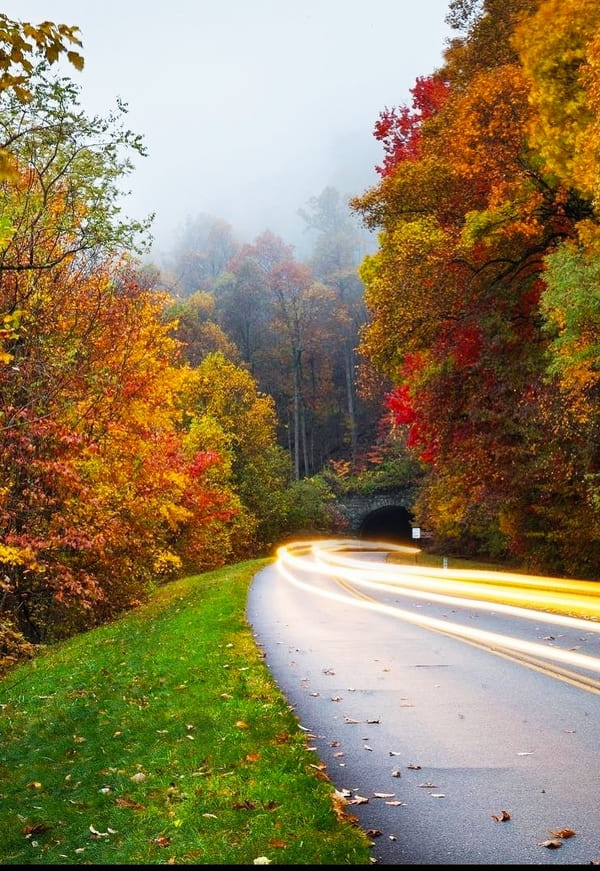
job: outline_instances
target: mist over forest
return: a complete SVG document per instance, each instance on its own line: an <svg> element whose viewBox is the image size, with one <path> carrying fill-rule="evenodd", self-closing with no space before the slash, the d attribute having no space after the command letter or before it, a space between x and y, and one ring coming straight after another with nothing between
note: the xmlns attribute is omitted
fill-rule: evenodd
<svg viewBox="0 0 600 871"><path fill-rule="evenodd" d="M273 168L250 179L242 195L225 203L210 195L205 199L213 205L211 209L202 208L194 212L182 212L177 218L171 217L169 228L158 212L151 228L154 239L151 253L146 259L168 268L175 250L183 243L190 225L203 216L225 221L231 226L234 235L240 242L251 242L264 231L272 232L294 246L296 256L301 260L310 257L314 241L314 234L299 213L312 198L320 195L326 187L334 188L346 200L363 193L377 182L376 166L382 161L381 148L370 131L367 139L363 130L361 136L339 136L330 153L317 150L311 173L302 172L302 167L290 174L289 168L282 168L280 177L274 177ZM361 225L360 219L349 211L349 215L361 230L366 252L376 248L376 234ZM319 187L315 187L320 178L326 180ZM122 206L127 212L128 204L126 199Z"/></svg>

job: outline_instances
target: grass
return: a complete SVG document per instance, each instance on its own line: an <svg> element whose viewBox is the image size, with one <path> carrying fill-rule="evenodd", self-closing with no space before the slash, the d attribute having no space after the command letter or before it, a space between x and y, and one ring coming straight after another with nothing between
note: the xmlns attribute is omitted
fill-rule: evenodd
<svg viewBox="0 0 600 871"><path fill-rule="evenodd" d="M117 621L44 650L36 659L13 669L0 680L0 864L371 864L369 838L335 804L333 787L284 697L272 680L245 618L246 597L253 575L271 560L262 558L182 580L160 588L150 602Z"/></svg>

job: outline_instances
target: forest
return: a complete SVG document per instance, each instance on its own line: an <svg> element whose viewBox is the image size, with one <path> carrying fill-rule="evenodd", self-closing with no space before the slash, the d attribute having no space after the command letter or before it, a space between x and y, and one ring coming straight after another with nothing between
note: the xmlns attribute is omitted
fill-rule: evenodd
<svg viewBox="0 0 600 871"><path fill-rule="evenodd" d="M411 104L383 109L372 133L383 151L375 187L353 198L327 187L299 209L314 244L305 260L269 228L251 242L236 239L229 224L205 213L189 221L167 268L144 260L150 224L122 219L118 191L145 142L126 127L127 107L119 103L109 117L89 117L81 110L77 84L52 70L60 55L81 69L77 30L64 25L17 22L0 15L0 663L10 663L44 644L104 622L142 602L155 587L174 578L263 554L288 537L344 531L334 500L339 492L410 484L415 487L414 520L443 552L482 557L566 576L597 578L600 572L600 7L592 0L451 0L447 19L453 30L441 67L413 83Z"/></svg>

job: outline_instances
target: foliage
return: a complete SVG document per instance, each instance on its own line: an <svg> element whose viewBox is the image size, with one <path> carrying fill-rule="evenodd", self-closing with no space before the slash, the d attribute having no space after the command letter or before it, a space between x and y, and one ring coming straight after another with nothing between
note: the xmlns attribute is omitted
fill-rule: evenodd
<svg viewBox="0 0 600 871"><path fill-rule="evenodd" d="M345 521L340 511L336 508L333 494L323 477L318 475L293 482L283 493L280 510L281 524L280 535L284 537L311 537L324 534L343 533L345 528Z"/></svg>
<svg viewBox="0 0 600 871"><path fill-rule="evenodd" d="M164 314L165 320L175 322L174 334L183 346L183 353L186 360L192 367L197 366L207 354L221 351L228 359L236 364L240 362L240 352L214 318L215 300L213 295L205 291L198 291L190 296L167 307Z"/></svg>
<svg viewBox="0 0 600 871"><path fill-rule="evenodd" d="M182 401L187 414L199 419L205 433L208 420L213 432L210 444L220 455L226 458L230 472L229 486L235 491L242 507L242 514L237 517L234 552L237 557L271 546L277 534L281 508L279 500L288 483L290 471L288 455L276 444L276 417L272 398L257 389L256 381L246 369L237 366L218 351L207 355L190 375ZM245 532L238 526L244 516Z"/></svg>
<svg viewBox="0 0 600 871"><path fill-rule="evenodd" d="M34 98L30 88L30 82L34 75L36 61L42 60L49 65L56 63L64 55L76 70L82 70L84 65L83 56L74 48L82 46L78 27L46 21L37 25L11 19L5 13L0 13L0 94L6 98L11 94L19 104L24 105ZM15 171L13 152L13 141L0 146L0 180L13 178ZM0 221L0 244L10 229L4 223Z"/></svg>
<svg viewBox="0 0 600 871"><path fill-rule="evenodd" d="M188 217L182 233L171 259L171 269L176 281L179 295L185 298L199 291L208 291L213 289L217 279L227 268L229 262L239 251L240 243L235 239L232 228L228 223L202 212L194 221Z"/></svg>
<svg viewBox="0 0 600 871"><path fill-rule="evenodd" d="M314 479L322 481L334 496L355 495L366 497L395 490L399 488L415 491L423 473L422 465L407 448L403 434L399 429L391 432L386 439L373 447L365 456L361 457L358 464L353 464L348 461L331 461Z"/></svg>
<svg viewBox="0 0 600 871"><path fill-rule="evenodd" d="M115 118L87 120L77 107L77 91L68 81L50 81L41 67L31 79L31 99L23 108L9 98L0 112L0 127L19 161L17 175L4 183L0 205L2 217L13 225L12 236L0 254L0 309L2 316L0 375L0 553L3 644L48 640L100 623L143 599L156 584L180 574L185 565L206 568L223 564L235 551L241 503L228 484L223 458L187 432L180 400L189 377L170 323L163 316L167 298L152 286L156 277L117 251L128 246L140 226L121 223L116 202L119 180L131 165L120 149L140 150L139 139L113 125Z"/></svg>
<svg viewBox="0 0 600 871"><path fill-rule="evenodd" d="M5 95L0 106L0 147L10 148L15 162L15 173L5 184L0 213L0 219L15 228L11 239L1 252L0 272L55 266L68 255L82 256L100 249L106 252L122 251L142 253L148 245L145 237L153 217L142 222L121 220L119 200L122 195L122 181L133 169L133 156L146 154L142 137L127 129L122 122L128 107L119 101L116 110L105 117L87 117L79 105L80 88L67 79L51 77L46 64L41 63L35 70L30 81L31 97L24 106L15 96Z"/></svg>
<svg viewBox="0 0 600 871"><path fill-rule="evenodd" d="M485 0L481 4L454 2L449 20L465 33L447 46L442 68L416 82L412 107L384 111L373 133L385 149L380 184L351 202L369 228L380 228L379 249L360 266L369 318L361 334L361 351L394 385L387 401L396 426L405 429L407 446L426 467L415 505L416 517L448 549L520 559L554 571L581 571L581 561L572 566L575 540L586 548L585 571L594 575L600 568L594 543L599 527L595 483L598 469L595 280L599 247L597 208L598 10L585 0L536 4L527 0Z"/></svg>

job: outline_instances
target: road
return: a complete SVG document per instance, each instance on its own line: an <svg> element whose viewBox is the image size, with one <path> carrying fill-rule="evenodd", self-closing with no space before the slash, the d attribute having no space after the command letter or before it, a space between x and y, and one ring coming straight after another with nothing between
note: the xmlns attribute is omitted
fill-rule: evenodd
<svg viewBox="0 0 600 871"><path fill-rule="evenodd" d="M314 547L285 549L277 562L255 575L247 600L247 617L272 675L293 708L315 751L314 765L324 764L334 787L346 797L346 810L371 837L376 864L600 864L600 622L530 611L514 604L538 597L554 602L568 594L550 589L526 592L509 578L501 584L508 606L493 600L500 594L495 586L471 587L465 572L450 584L450 574L408 574L399 566L390 565L382 548L360 553L364 543L329 549L317 541ZM592 609L597 606L592 587L572 588Z"/></svg>

